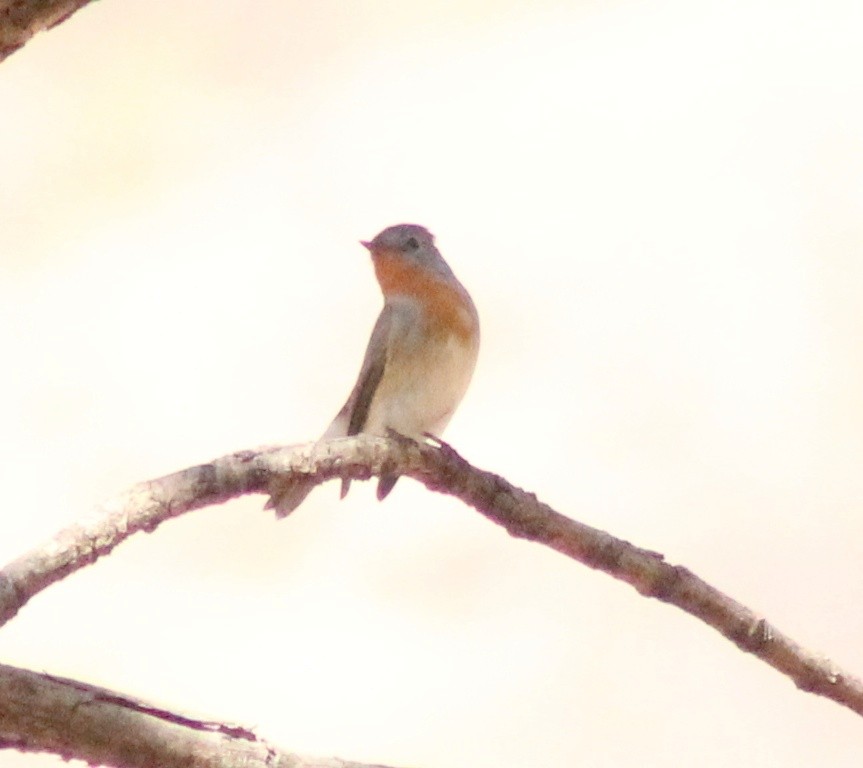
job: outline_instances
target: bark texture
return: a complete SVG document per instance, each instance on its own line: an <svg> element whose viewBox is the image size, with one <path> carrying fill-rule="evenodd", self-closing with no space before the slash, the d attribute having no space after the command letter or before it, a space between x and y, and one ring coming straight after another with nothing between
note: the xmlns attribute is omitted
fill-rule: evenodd
<svg viewBox="0 0 863 768"><path fill-rule="evenodd" d="M114 692L72 681L0 664L0 746L31 752L50 752L67 759L78 758L94 765L103 764L124 768L299 768L385 768L330 758L320 759L304 757L287 752L265 741L246 728L191 718L154 707Z"/></svg>

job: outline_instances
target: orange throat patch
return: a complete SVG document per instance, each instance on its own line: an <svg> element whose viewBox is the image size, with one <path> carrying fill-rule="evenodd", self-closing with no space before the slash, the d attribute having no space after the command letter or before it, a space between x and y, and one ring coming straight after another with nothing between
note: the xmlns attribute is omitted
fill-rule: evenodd
<svg viewBox="0 0 863 768"><path fill-rule="evenodd" d="M477 326L473 306L463 287L457 283L450 283L441 276L414 264L407 262L403 256L390 250L376 249L372 254L376 275L384 296L410 296L423 304L431 320L467 342L476 334Z"/></svg>

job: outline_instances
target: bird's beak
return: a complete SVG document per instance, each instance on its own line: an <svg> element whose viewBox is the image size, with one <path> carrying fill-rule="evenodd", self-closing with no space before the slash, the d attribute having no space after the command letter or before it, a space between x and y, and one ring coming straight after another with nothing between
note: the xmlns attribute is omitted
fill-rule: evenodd
<svg viewBox="0 0 863 768"><path fill-rule="evenodd" d="M372 250L372 243L369 241L360 241L360 244L365 248L370 251Z"/></svg>

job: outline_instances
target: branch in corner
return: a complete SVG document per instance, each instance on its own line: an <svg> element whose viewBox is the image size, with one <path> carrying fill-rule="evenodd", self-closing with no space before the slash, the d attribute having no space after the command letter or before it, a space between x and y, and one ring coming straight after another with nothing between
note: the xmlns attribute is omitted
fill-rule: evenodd
<svg viewBox="0 0 863 768"><path fill-rule="evenodd" d="M0 1L0 62L23 46L37 33L60 24L92 0L17 0L14 2Z"/></svg>
<svg viewBox="0 0 863 768"><path fill-rule="evenodd" d="M50 752L67 759L82 759L93 765L101 764L131 768L211 768L217 765L242 765L248 768L385 768L331 758L319 759L302 757L282 750L241 727L181 716L114 692L72 680L54 677L0 664L0 746L27 752Z"/></svg>

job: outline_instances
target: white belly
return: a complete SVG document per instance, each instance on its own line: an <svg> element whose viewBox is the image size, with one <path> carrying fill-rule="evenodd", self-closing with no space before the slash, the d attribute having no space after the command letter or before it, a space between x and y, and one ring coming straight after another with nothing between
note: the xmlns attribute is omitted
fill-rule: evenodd
<svg viewBox="0 0 863 768"><path fill-rule="evenodd" d="M420 438L425 431L440 437L464 395L473 373L478 353L478 339L466 343L462 338L455 335L433 336L419 347L410 337L400 340L389 357L387 366L372 401L364 432L384 436L390 428L409 437Z"/></svg>

